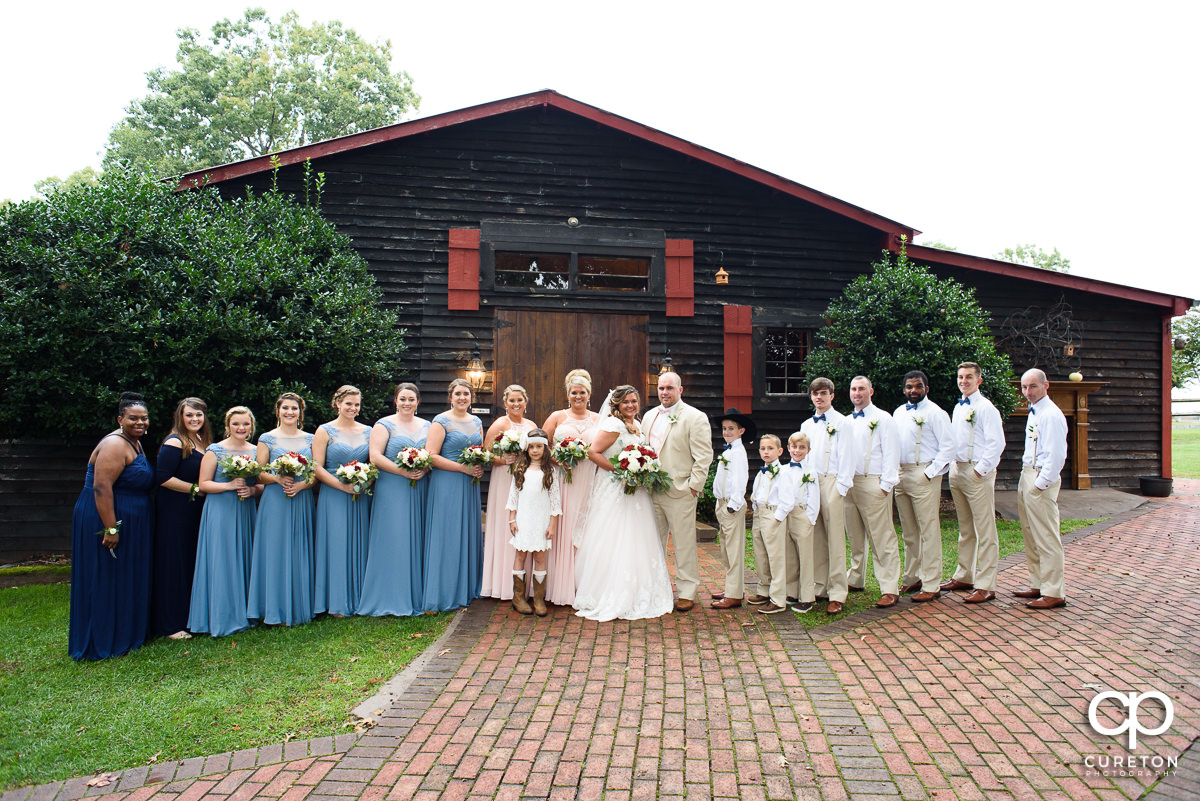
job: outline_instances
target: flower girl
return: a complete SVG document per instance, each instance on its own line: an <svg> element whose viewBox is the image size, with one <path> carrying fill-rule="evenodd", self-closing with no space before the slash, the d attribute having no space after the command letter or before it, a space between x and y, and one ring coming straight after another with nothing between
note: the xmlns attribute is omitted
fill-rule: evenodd
<svg viewBox="0 0 1200 801"><path fill-rule="evenodd" d="M557 474L553 467L547 433L540 429L534 429L524 436L522 451L513 466L513 479L507 503L510 542L516 551L513 567L513 608L521 614L546 616L545 589L547 554L558 531L561 508L561 492ZM534 557L534 588L532 608L526 599L525 565L530 552Z"/></svg>

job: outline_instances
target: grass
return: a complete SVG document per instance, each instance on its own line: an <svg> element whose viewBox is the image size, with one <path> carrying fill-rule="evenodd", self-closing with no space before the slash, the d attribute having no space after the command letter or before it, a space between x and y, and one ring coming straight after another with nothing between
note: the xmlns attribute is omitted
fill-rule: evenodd
<svg viewBox="0 0 1200 801"><path fill-rule="evenodd" d="M446 628L452 614L411 618L323 618L296 628L261 627L226 638L197 637L187 641L156 640L123 657L90 663L76 663L67 656L69 584L0 588L0 790L82 775L352 731L350 711L417 656Z"/></svg>
<svg viewBox="0 0 1200 801"><path fill-rule="evenodd" d="M811 612L805 614L793 613L805 629L813 629L837 619L873 608L881 593L873 570L873 552L868 557L865 592L852 593L848 596L843 612L836 615L826 615L823 603L816 604ZM957 520L952 517L941 520L943 564L943 577L950 577L957 567L958 533ZM1000 558L1025 550L1019 521L997 520ZM1100 521L1097 519L1071 519L1060 521L1060 530L1064 535ZM752 535L748 528L746 538L746 568L755 570ZM897 531L901 568L904 560L904 540L897 525ZM849 566L850 552L848 543L846 557Z"/></svg>
<svg viewBox="0 0 1200 801"><path fill-rule="evenodd" d="M1179 478L1187 478L1196 479L1200 478L1200 427L1185 427L1176 425L1172 432L1172 475Z"/></svg>

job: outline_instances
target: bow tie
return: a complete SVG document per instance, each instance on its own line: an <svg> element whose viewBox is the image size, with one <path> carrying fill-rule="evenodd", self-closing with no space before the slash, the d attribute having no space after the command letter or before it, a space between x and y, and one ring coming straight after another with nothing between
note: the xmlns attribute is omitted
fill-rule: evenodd
<svg viewBox="0 0 1200 801"><path fill-rule="evenodd" d="M802 463L793 461L789 463L789 467L803 469L803 465Z"/></svg>
<svg viewBox="0 0 1200 801"><path fill-rule="evenodd" d="M1031 405L1029 408L1029 415L1036 415L1036 411Z"/></svg>
<svg viewBox="0 0 1200 801"><path fill-rule="evenodd" d="M968 398L961 398L957 401L959 405L970 405L971 403L970 399Z"/></svg>
<svg viewBox="0 0 1200 801"><path fill-rule="evenodd" d="M733 445L732 443L726 443L723 450L727 451L731 449L732 449Z"/></svg>
<svg viewBox="0 0 1200 801"><path fill-rule="evenodd" d="M852 419L856 419L861 417L865 417L865 411L856 411L852 413Z"/></svg>
<svg viewBox="0 0 1200 801"><path fill-rule="evenodd" d="M915 410L919 408L919 403L906 403L905 406L906 410L910 411Z"/></svg>
<svg viewBox="0 0 1200 801"><path fill-rule="evenodd" d="M770 472L770 466L768 465L764 465L764 466L760 468L760 473L764 473L765 474Z"/></svg>
<svg viewBox="0 0 1200 801"><path fill-rule="evenodd" d="M815 422L822 422L826 420L825 414L821 414L813 417L812 420Z"/></svg>

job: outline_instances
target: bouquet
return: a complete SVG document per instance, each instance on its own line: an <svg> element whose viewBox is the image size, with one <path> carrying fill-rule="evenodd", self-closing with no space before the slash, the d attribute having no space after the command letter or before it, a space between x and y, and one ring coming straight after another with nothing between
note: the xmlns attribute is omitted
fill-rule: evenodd
<svg viewBox="0 0 1200 801"><path fill-rule="evenodd" d="M509 429L502 434L492 445L492 453L498 458L508 455L513 455L522 453L524 444L524 435L521 431L513 429ZM509 464L507 468L511 474L514 465Z"/></svg>
<svg viewBox="0 0 1200 801"><path fill-rule="evenodd" d="M649 447L636 445L629 445L609 460L614 467L613 480L624 485L624 494L633 495L638 487L644 487L653 492L661 492L669 490L672 484L669 474L662 469L657 453Z"/></svg>
<svg viewBox="0 0 1200 801"><path fill-rule="evenodd" d="M588 459L589 444L583 442L576 437L570 436L563 439L551 452L551 458L563 468L566 482L571 484L572 478L572 469L580 462Z"/></svg>
<svg viewBox="0 0 1200 801"><path fill-rule="evenodd" d="M374 465L360 463L356 459L338 467L334 472L335 476L343 483L350 484L353 491L353 501L357 501L360 493L373 494L369 484L378 477L379 471Z"/></svg>
<svg viewBox="0 0 1200 801"><path fill-rule="evenodd" d="M306 481L310 479L313 473L313 469L309 459L297 452L287 452L270 463L269 468L271 472L278 476L289 476Z"/></svg>
<svg viewBox="0 0 1200 801"><path fill-rule="evenodd" d="M218 463L224 475L232 479L251 479L256 477L265 469L254 458L242 455L231 455L218 459ZM239 495L238 500L243 501L246 499Z"/></svg>
<svg viewBox="0 0 1200 801"><path fill-rule="evenodd" d="M397 466L412 471L417 472L430 469L432 465L432 457L426 449L413 447L407 447L400 450L394 460ZM409 478L410 487L416 487L416 479Z"/></svg>
<svg viewBox="0 0 1200 801"><path fill-rule="evenodd" d="M470 446L463 449L458 458L457 462L465 465L485 467L490 465L494 462L496 457L494 452L479 446ZM471 480L473 484L479 484L480 480L479 478L472 476Z"/></svg>

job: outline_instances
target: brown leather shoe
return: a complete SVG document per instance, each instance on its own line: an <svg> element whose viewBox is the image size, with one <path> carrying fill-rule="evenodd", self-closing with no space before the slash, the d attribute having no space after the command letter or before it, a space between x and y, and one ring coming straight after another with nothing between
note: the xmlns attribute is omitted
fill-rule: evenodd
<svg viewBox="0 0 1200 801"><path fill-rule="evenodd" d="M847 590L851 593L865 592L865 587L861 587L849 586Z"/></svg>
<svg viewBox="0 0 1200 801"><path fill-rule="evenodd" d="M922 603L931 601L940 597L941 593L940 590L936 592L921 592L911 596L910 600L913 602Z"/></svg>
<svg viewBox="0 0 1200 801"><path fill-rule="evenodd" d="M718 600L722 599L726 596L723 591L714 591L710 593L710 597L714 600Z"/></svg>
<svg viewBox="0 0 1200 801"><path fill-rule="evenodd" d="M919 581L910 584L905 586L900 589L899 592L900 595L906 595L910 593L920 589L923 584Z"/></svg>
<svg viewBox="0 0 1200 801"><path fill-rule="evenodd" d="M694 601L690 599L680 598L675 601L675 609L680 612L688 612L695 606Z"/></svg>
<svg viewBox="0 0 1200 801"><path fill-rule="evenodd" d="M730 609L737 608L742 606L742 601L736 599L723 597L715 600L710 604L712 608L721 609Z"/></svg>
<svg viewBox="0 0 1200 801"><path fill-rule="evenodd" d="M976 589L964 598L964 603L973 604L978 604L994 600L995 596L995 591L987 591L980 589Z"/></svg>
<svg viewBox="0 0 1200 801"><path fill-rule="evenodd" d="M1042 597L1039 589L1027 589L1029 590L1012 591L1012 595L1019 598L1034 599Z"/></svg>
<svg viewBox="0 0 1200 801"><path fill-rule="evenodd" d="M1064 598L1047 597L1043 596L1027 603L1026 607L1033 609L1052 609L1061 607L1065 607L1067 603Z"/></svg>
<svg viewBox="0 0 1200 801"><path fill-rule="evenodd" d="M755 594L749 597L746 601L751 605L760 605L768 603L770 600L769 596Z"/></svg>
<svg viewBox="0 0 1200 801"><path fill-rule="evenodd" d="M835 601L830 601L827 606L826 613L830 615L834 615L839 614L843 611L844 607L843 603Z"/></svg>
<svg viewBox="0 0 1200 801"><path fill-rule="evenodd" d="M772 601L767 603L754 610L760 613L768 615L780 613L785 611L786 607L775 605Z"/></svg>
<svg viewBox="0 0 1200 801"><path fill-rule="evenodd" d="M940 585L940 590L945 591L974 590L974 584L964 582L954 579L950 579Z"/></svg>
<svg viewBox="0 0 1200 801"><path fill-rule="evenodd" d="M879 600L875 605L878 608L888 608L896 605L899 596L892 594L883 594Z"/></svg>

